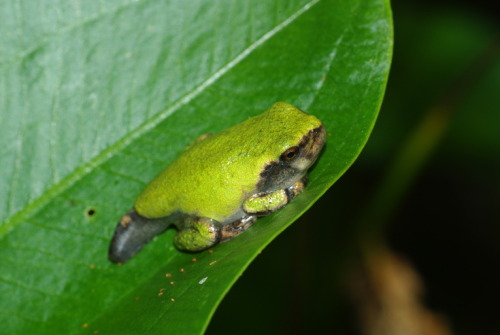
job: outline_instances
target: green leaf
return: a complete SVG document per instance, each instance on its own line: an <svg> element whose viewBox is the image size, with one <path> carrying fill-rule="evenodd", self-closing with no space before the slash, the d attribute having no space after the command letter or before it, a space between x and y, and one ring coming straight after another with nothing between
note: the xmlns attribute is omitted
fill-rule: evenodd
<svg viewBox="0 0 500 335"><path fill-rule="evenodd" d="M389 5L385 0L329 1L282 0L254 2L210 1L135 1L119 0L100 2L60 1L1 4L0 96L1 100L0 199L0 334L80 333L119 334L202 333L217 305L241 273L265 246L317 200L354 161L369 137L384 93L391 55L392 31ZM172 229L156 239L126 265L116 266L107 261L107 248L117 220L130 207L140 190L193 139L206 132L217 132L267 109L274 101L287 101L321 118L329 134L325 150L310 175L310 183L306 190L284 209L257 222L247 233L206 253L183 254L172 247Z"/></svg>

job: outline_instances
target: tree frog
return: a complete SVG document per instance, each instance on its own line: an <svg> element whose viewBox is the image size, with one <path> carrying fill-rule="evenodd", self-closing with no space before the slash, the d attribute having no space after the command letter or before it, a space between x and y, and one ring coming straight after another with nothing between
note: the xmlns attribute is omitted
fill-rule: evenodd
<svg viewBox="0 0 500 335"><path fill-rule="evenodd" d="M122 216L114 232L109 251L109 260L118 263L125 262L143 248L150 240L173 224L179 230L174 237L174 245L181 250L191 252L200 251L229 240L247 230L258 218L279 210L303 190L307 182L306 171L316 160L325 142L325 127L319 119L285 102L276 102L265 112L214 135L205 135L189 146L145 188L136 200L132 210Z"/></svg>

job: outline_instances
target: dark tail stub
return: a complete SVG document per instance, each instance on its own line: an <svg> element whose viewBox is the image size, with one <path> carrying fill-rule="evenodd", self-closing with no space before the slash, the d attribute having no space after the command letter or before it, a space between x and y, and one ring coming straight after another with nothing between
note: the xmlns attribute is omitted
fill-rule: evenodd
<svg viewBox="0 0 500 335"><path fill-rule="evenodd" d="M122 217L116 228L110 245L108 257L113 263L124 263L137 253L150 241L157 235L160 234L167 229L169 225L160 219L148 219L137 214L135 210L132 210Z"/></svg>

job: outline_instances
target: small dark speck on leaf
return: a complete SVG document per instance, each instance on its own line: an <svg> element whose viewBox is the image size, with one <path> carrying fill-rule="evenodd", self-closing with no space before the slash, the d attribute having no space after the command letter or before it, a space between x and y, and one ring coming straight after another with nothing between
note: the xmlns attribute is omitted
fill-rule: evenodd
<svg viewBox="0 0 500 335"><path fill-rule="evenodd" d="M90 217L88 218L95 216L96 212L97 211L93 208L88 208L85 213L87 217Z"/></svg>

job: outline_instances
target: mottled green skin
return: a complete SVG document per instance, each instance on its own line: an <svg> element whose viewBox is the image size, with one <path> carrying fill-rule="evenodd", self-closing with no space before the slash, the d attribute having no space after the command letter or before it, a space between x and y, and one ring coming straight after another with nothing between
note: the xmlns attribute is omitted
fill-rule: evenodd
<svg viewBox="0 0 500 335"><path fill-rule="evenodd" d="M255 193L263 166L276 159L288 148L299 143L303 136L312 129L322 126L320 120L313 116L305 113L287 103L280 102L275 104L267 111L221 132L195 143L186 150L146 187L136 200L134 207L138 214L148 218L163 218L176 212L201 217L207 217L222 222L230 220L241 211L241 205L249 196ZM235 138L242 140L235 146Z"/></svg>

